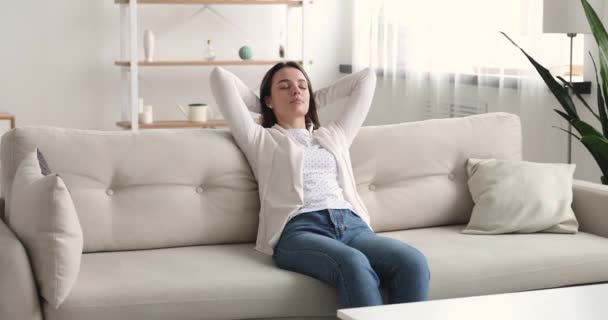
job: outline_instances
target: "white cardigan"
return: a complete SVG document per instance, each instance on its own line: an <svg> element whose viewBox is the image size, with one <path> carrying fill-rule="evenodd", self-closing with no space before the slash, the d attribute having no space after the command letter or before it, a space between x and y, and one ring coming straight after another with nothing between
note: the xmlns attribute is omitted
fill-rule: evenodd
<svg viewBox="0 0 608 320"><path fill-rule="evenodd" d="M258 97L237 77L223 68L215 67L211 73L211 88L219 109L230 128L235 141L247 158L258 183L260 202L259 223L255 250L271 255L287 221L303 204L303 152L301 146L289 136L286 129L277 124L270 128L264 128L254 121L249 111L260 112L260 102ZM337 80L334 84L315 92L314 97L318 109L339 99L346 98L347 111L343 113L339 119L314 131L313 135L321 145L335 156L338 169L338 181L343 190L346 201L353 205L354 211L369 225L370 221L368 212L357 191L350 158L349 149L351 144L368 113L374 93L376 81L375 73L368 68Z"/></svg>

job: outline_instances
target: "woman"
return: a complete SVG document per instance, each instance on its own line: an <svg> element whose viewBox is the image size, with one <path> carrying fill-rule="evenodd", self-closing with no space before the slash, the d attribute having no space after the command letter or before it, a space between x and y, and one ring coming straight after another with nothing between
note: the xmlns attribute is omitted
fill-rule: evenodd
<svg viewBox="0 0 608 320"><path fill-rule="evenodd" d="M309 78L301 66L294 62L281 62L272 67L262 80L259 99L246 85L230 72L218 67L211 72L211 88L219 108L230 127L235 140L247 158L258 182L261 204L256 249L273 257L278 267L308 275L338 288L342 307L356 307L382 305L382 299L379 287L381 283L388 288L389 303L400 303L425 300L428 292L429 272L425 257L416 249L400 241L376 235L371 229L367 209L357 192L350 159L349 148L369 110L375 87L375 75L370 68L343 78L331 86L313 93ZM318 122L317 108L334 102L346 98L347 111L336 121L322 128ZM262 113L262 125L258 125L251 117L249 110Z"/></svg>

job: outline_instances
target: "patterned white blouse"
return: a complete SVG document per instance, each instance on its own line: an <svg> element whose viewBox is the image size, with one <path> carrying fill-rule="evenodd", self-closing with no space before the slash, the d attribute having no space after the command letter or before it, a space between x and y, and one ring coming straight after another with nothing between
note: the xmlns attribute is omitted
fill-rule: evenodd
<svg viewBox="0 0 608 320"><path fill-rule="evenodd" d="M304 205L298 210L294 216L301 213L326 209L352 209L352 205L344 199L343 191L338 182L337 164L333 154L321 146L313 137L311 132L312 128L306 129L288 129L288 134L303 146L303 195Z"/></svg>

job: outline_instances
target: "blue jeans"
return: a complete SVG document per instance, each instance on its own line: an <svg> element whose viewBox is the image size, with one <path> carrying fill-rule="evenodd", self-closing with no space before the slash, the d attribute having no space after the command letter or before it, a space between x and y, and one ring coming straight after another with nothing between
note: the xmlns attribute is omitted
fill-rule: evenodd
<svg viewBox="0 0 608 320"><path fill-rule="evenodd" d="M427 300L430 274L425 257L420 251L398 240L380 236L374 233L360 217L349 209L328 209L303 213L295 217L288 222L274 250L273 258L279 268L309 275L337 288L339 292L342 307L347 308L379 305L383 304L380 288L381 283L388 291L388 303L401 303Z"/></svg>

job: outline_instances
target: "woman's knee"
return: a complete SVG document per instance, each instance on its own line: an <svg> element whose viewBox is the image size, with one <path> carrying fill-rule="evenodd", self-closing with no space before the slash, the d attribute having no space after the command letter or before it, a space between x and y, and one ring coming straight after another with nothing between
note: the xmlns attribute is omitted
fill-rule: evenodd
<svg viewBox="0 0 608 320"><path fill-rule="evenodd" d="M395 276L399 274L405 274L408 278L415 275L422 276L430 280L430 272L425 255L417 249L404 243L398 243L400 244L390 246L384 256L382 265L389 267L386 271Z"/></svg>
<svg viewBox="0 0 608 320"><path fill-rule="evenodd" d="M352 286L359 287L363 286L367 287L369 286L377 288L380 284L380 279L372 267L367 257L361 252L355 249L344 252L342 256L337 258L338 270L337 269L344 281Z"/></svg>
<svg viewBox="0 0 608 320"><path fill-rule="evenodd" d="M411 274L426 275L426 279L430 279L430 271L427 260L426 256L421 252L417 249L413 247L409 247L408 250L403 250L400 254L396 255L398 258L398 264L403 271Z"/></svg>

